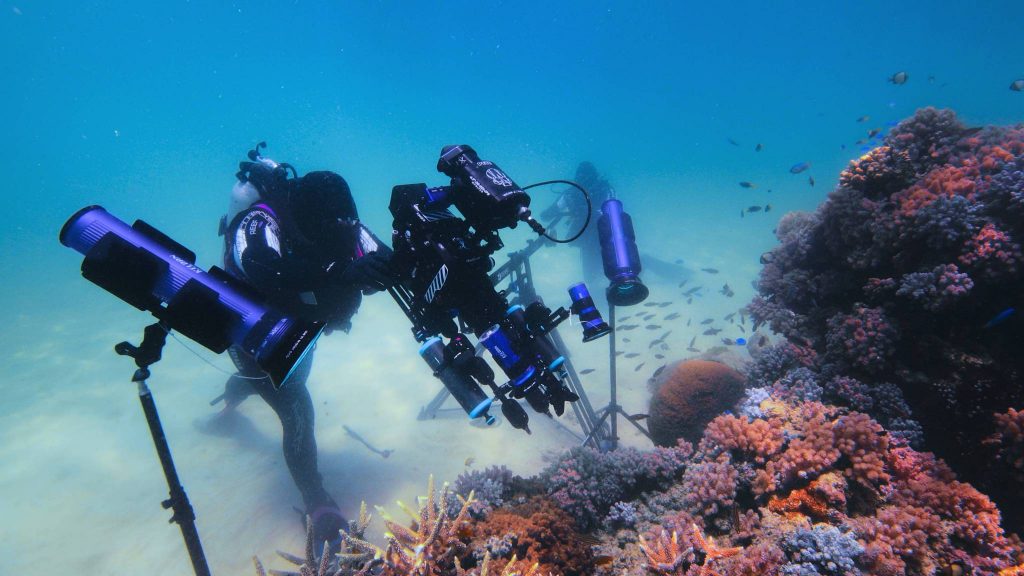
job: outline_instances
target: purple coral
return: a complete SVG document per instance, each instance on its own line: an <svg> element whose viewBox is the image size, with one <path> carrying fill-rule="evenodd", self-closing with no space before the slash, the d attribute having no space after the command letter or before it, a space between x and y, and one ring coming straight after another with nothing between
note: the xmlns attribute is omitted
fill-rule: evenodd
<svg viewBox="0 0 1024 576"><path fill-rule="evenodd" d="M685 466L685 458L693 451L689 444L684 443L674 448L658 448L644 452L631 448L626 448L604 453L588 447L578 447L564 454L561 459L544 470L540 475L549 495L559 507L569 513L581 529L586 530L599 526L614 503L634 499L643 491L666 487L679 478Z"/></svg>
<svg viewBox="0 0 1024 576"><path fill-rule="evenodd" d="M818 524L810 528L799 528L782 541L782 547L790 561L782 567L781 574L789 576L860 575L861 571L856 567L856 559L863 554L864 550L852 533L843 531L836 527L822 524Z"/></svg>
<svg viewBox="0 0 1024 576"><path fill-rule="evenodd" d="M974 286L974 282L966 273L960 272L955 264L938 265L929 272L916 272L907 274L902 277L896 295L911 299L929 311L938 311L964 298Z"/></svg>

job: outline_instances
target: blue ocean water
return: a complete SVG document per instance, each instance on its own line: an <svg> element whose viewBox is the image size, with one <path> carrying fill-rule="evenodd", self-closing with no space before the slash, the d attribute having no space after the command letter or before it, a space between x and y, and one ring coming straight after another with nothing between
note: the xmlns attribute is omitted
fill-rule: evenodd
<svg viewBox="0 0 1024 576"><path fill-rule="evenodd" d="M609 179L634 218L640 250L694 267L719 267L737 289L737 301L749 300L759 254L773 245L777 217L789 210L811 209L823 200L847 162L861 154L857 141L924 106L951 107L969 124L1008 124L1024 120L1024 94L1007 90L1024 72L1020 42L1024 5L1018 2L859 2L855 3L537 2L57 2L5 0L0 6L0 157L6 218L0 240L5 259L0 357L8 370L0 385L0 454L14 464L0 483L0 518L18 518L0 529L0 573L45 574L48 566L15 558L42 559L54 541L41 527L60 524L59 538L88 529L89 511L119 493L117 452L132 451L143 465L156 465L132 405L116 416L138 438L91 458L58 437L28 434L73 413L86 434L107 416L94 412L109 401L107 374L111 326L130 338L148 319L79 277L80 256L57 243L57 231L72 212L99 203L124 220L144 219L194 250L204 268L218 262L221 248L215 229L243 154L261 139L269 143L268 155L306 170L335 169L350 182L364 222L383 236L391 230L387 202L392 185L412 182L445 183L434 168L441 145L467 142L522 183L571 176L579 160L591 160ZM84 493L50 505L47 493L68 490L94 475L105 476L108 493ZM70 564L112 574L114 557L99 549L71 554ZM147 487L130 495L153 500L162 492L157 471L148 470ZM175 363L216 382L189 354L178 353ZM399 322L378 328L406 344L408 327ZM175 552L165 573L183 573L184 559ZM773 211L738 216L746 206L767 204ZM520 230L506 236L514 248L529 236ZM788 167L806 160L811 169L793 176ZM887 80L901 70L910 76L902 86ZM194 395L197 416L210 388ZM533 201L544 206L554 195L540 191ZM240 545L236 555L244 563L252 548Z"/></svg>

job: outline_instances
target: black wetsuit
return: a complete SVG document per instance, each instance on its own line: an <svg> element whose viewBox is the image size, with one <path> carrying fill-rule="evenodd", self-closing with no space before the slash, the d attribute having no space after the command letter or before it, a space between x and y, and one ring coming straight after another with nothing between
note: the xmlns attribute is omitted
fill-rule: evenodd
<svg viewBox="0 0 1024 576"><path fill-rule="evenodd" d="M327 331L339 329L347 331L361 301L360 288L344 285L341 272L355 259L378 248L376 240L365 227L356 222L348 239L329 243L312 241L303 235L284 209L275 209L264 203L258 203L237 215L225 231L225 270L258 288L278 311L298 317L327 322ZM334 506L334 502L325 490L317 467L317 450L314 434L314 407L305 383L311 368L313 353L309 354L286 384L277 390L251 356L237 346L228 351L239 372L228 381L225 397L229 405L236 405L251 394L259 394L276 413L283 427L283 446L286 463L308 511L325 506Z"/></svg>

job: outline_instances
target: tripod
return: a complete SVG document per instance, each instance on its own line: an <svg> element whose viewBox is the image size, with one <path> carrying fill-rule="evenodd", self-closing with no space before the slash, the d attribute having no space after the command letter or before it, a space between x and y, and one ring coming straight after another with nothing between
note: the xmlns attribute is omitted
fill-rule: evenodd
<svg viewBox="0 0 1024 576"><path fill-rule="evenodd" d="M171 329L159 321L145 328L143 339L138 348L126 341L116 345L114 349L117 354L133 358L138 367L131 380L137 383L139 397L156 450L170 491L169 498L161 502L163 509L172 509L172 515L168 522L178 523L196 576L210 576L210 572L195 523L195 513L179 480L176 470L151 391L146 382L150 375L149 366L160 360L167 333Z"/></svg>
<svg viewBox="0 0 1024 576"><path fill-rule="evenodd" d="M606 419L610 421L610 435L599 443L602 451L616 450L618 443L618 416L620 415L633 425L649 439L653 440L650 433L644 426L640 424L638 416L628 414L617 401L616 354L615 305L609 302L609 324L614 328L609 336L609 351L610 395L609 404L597 411L598 419L593 430L602 429Z"/></svg>

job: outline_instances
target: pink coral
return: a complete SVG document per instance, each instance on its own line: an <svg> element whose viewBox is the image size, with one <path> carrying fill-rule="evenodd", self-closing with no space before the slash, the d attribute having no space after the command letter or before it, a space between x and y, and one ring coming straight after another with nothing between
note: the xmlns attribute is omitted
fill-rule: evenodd
<svg viewBox="0 0 1024 576"><path fill-rule="evenodd" d="M889 447L888 438L880 425L865 414L854 412L839 419L833 427L837 447L842 455L849 459L851 465L845 472L848 477L867 486L878 486L889 482L890 476L886 469L886 453Z"/></svg>
<svg viewBox="0 0 1024 576"><path fill-rule="evenodd" d="M1018 482L1024 482L1024 410L1018 410L1011 408L1004 413L994 415L997 431L986 443L997 446L998 458L1013 471L1013 475Z"/></svg>
<svg viewBox="0 0 1024 576"><path fill-rule="evenodd" d="M1019 245L1011 241L1009 234L999 229L992 223L986 223L978 233L965 244L964 251L958 259L961 264L976 269L989 278L995 278L1005 274L1016 274L1017 266L1021 259L1021 251Z"/></svg>
<svg viewBox="0 0 1024 576"><path fill-rule="evenodd" d="M751 420L730 415L723 415L710 422L705 432L705 438L711 441L724 449L740 453L741 457L748 457L760 464L764 464L767 460L781 449L784 441L781 430L768 421L759 419Z"/></svg>
<svg viewBox="0 0 1024 576"><path fill-rule="evenodd" d="M855 305L852 314L837 314L828 321L829 330L826 336L827 349L830 354L851 364L855 367L873 371L881 370L888 359L895 351L894 344L898 337L898 331L890 322L882 308L872 308L861 305Z"/></svg>

